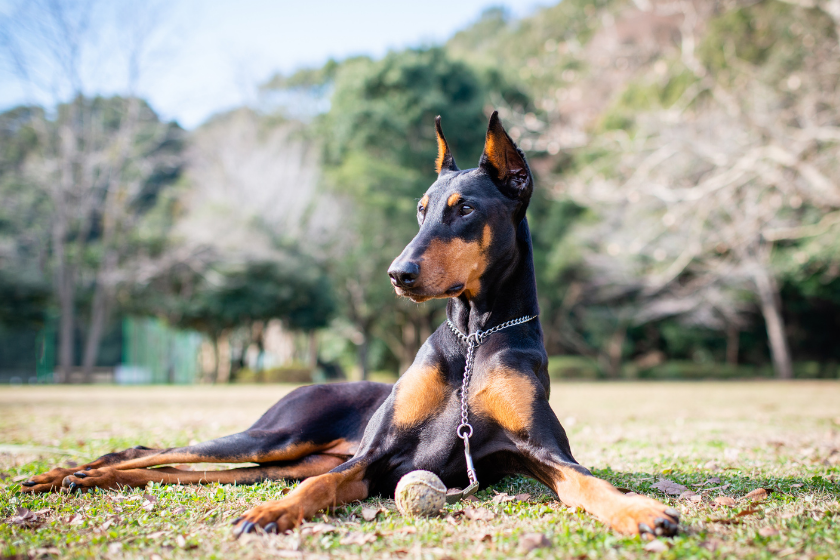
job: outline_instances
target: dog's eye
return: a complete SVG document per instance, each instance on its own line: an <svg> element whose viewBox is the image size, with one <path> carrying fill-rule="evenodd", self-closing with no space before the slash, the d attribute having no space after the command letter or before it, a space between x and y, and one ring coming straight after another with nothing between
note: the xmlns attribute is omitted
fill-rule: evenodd
<svg viewBox="0 0 840 560"><path fill-rule="evenodd" d="M474 209L469 205L465 204L460 207L460 215L464 216L468 215L472 213Z"/></svg>
<svg viewBox="0 0 840 560"><path fill-rule="evenodd" d="M425 213L426 209L423 205L418 205L418 213L423 214Z"/></svg>

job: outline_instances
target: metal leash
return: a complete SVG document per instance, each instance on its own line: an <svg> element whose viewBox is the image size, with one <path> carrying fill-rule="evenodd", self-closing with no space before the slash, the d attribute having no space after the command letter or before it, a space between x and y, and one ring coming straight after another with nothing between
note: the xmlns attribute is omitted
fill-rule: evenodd
<svg viewBox="0 0 840 560"><path fill-rule="evenodd" d="M447 503L454 503L478 491L479 485L470 450L469 438L473 435L473 428L469 422L468 395L469 384L473 370L475 351L492 334L506 328L528 322L538 317L534 315L511 320L496 326L486 331L479 330L469 335L465 335L458 330L451 320L447 319L447 324L454 334L463 342L467 344L466 364L461 389L461 422L456 429L456 435L464 441L465 454L468 478L470 483L466 488L458 492L447 495Z"/></svg>

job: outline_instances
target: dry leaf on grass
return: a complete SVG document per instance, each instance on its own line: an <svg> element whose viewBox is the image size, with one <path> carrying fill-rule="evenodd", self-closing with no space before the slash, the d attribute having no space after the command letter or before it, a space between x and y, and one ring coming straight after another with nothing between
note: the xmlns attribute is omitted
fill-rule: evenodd
<svg viewBox="0 0 840 560"><path fill-rule="evenodd" d="M319 534L333 532L337 530L335 526L327 523L307 523L300 527L300 531L301 535L317 535Z"/></svg>
<svg viewBox="0 0 840 560"><path fill-rule="evenodd" d="M727 524L737 524L741 522L741 518L759 512L761 508L749 507L743 510L728 518L715 518L709 519L709 522L713 522Z"/></svg>
<svg viewBox="0 0 840 560"><path fill-rule="evenodd" d="M157 501L156 497L149 494L143 494L143 504L141 505L142 509L147 510L145 511L151 512L154 508L155 504Z"/></svg>
<svg viewBox="0 0 840 560"><path fill-rule="evenodd" d="M759 502L765 500L773 490L763 488L759 488L752 491L745 495L743 498L754 502Z"/></svg>
<svg viewBox="0 0 840 560"><path fill-rule="evenodd" d="M362 518L366 521L371 521L375 520L378 515L383 512L388 511L381 508L377 508L363 507L361 513Z"/></svg>
<svg viewBox="0 0 840 560"><path fill-rule="evenodd" d="M680 494L678 499L683 500L700 501L699 499L701 495L691 490L686 490ZM693 500L694 496L699 498L697 500Z"/></svg>
<svg viewBox="0 0 840 560"><path fill-rule="evenodd" d="M523 493L515 495L515 499L520 502L526 502L530 499L531 495L532 494L526 493Z"/></svg>
<svg viewBox="0 0 840 560"><path fill-rule="evenodd" d="M684 486L662 477L659 482L651 485L651 487L659 490L667 494L672 495L679 496L688 489Z"/></svg>
<svg viewBox="0 0 840 560"><path fill-rule="evenodd" d="M486 531L482 531L473 534L470 539L477 542L492 541L493 533Z"/></svg>
<svg viewBox="0 0 840 560"><path fill-rule="evenodd" d="M367 533L355 532L353 533L349 533L338 541L340 545L350 545L354 544L358 545L362 545L374 542L379 538L379 533Z"/></svg>
<svg viewBox="0 0 840 560"><path fill-rule="evenodd" d="M464 512L467 519L474 520L478 520L489 521L495 519L495 514L491 511L486 508L478 507L480 508L466 508Z"/></svg>
<svg viewBox="0 0 840 560"><path fill-rule="evenodd" d="M538 548L547 548L551 547L551 542L543 533L526 533L520 537L518 549L522 553L526 553Z"/></svg>
<svg viewBox="0 0 840 560"><path fill-rule="evenodd" d="M644 546L644 550L650 552L664 552L669 549L668 545L660 540L656 539L651 541Z"/></svg>
<svg viewBox="0 0 840 560"><path fill-rule="evenodd" d="M121 520L117 515L112 515L99 527L98 531L104 532L111 527L121 524Z"/></svg>
<svg viewBox="0 0 840 560"><path fill-rule="evenodd" d="M513 501L515 497L503 492L504 493L498 493L492 500L492 502L498 504L506 502Z"/></svg>
<svg viewBox="0 0 840 560"><path fill-rule="evenodd" d="M28 475L20 475L15 477L11 480L14 482L19 482L27 479L31 477Z"/></svg>
<svg viewBox="0 0 840 560"><path fill-rule="evenodd" d="M41 510L37 512L34 512L27 508L23 507L17 507L14 516L4 521L6 523L10 525L16 525L25 528L34 528L40 526L44 521L50 510Z"/></svg>
<svg viewBox="0 0 840 560"><path fill-rule="evenodd" d="M803 484L799 483L794 483L796 484L791 484L791 487L794 488L800 488L804 486Z"/></svg>
<svg viewBox="0 0 840 560"><path fill-rule="evenodd" d="M174 515L178 515L182 514L186 512L186 508L182 506L181 506L171 511L173 512L170 512Z"/></svg>
<svg viewBox="0 0 840 560"><path fill-rule="evenodd" d="M758 532L760 536L765 537L769 537L774 536L779 534L779 531L777 529L770 527L762 527Z"/></svg>
<svg viewBox="0 0 840 560"><path fill-rule="evenodd" d="M712 477L708 477L704 482L695 484L693 486L699 487L708 486L712 484L719 484L722 482L720 478L716 476Z"/></svg>
<svg viewBox="0 0 840 560"><path fill-rule="evenodd" d="M736 505L736 501L732 498L728 496L719 496L714 499L715 504L731 507L733 507Z"/></svg>

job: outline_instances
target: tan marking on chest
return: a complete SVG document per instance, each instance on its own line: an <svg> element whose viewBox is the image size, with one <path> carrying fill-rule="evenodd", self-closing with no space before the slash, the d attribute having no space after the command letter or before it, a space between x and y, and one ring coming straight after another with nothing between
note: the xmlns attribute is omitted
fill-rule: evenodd
<svg viewBox="0 0 840 560"><path fill-rule="evenodd" d="M511 369L499 368L482 377L480 382L472 391L470 398L470 405L477 413L491 418L497 422L506 430L513 432L518 432L530 429L533 420L532 413L536 389L532 381L523 374Z"/></svg>
<svg viewBox="0 0 840 560"><path fill-rule="evenodd" d="M443 403L447 387L439 370L436 366L414 365L401 377L397 391L394 406L394 422L398 427L405 428L417 425L439 410Z"/></svg>

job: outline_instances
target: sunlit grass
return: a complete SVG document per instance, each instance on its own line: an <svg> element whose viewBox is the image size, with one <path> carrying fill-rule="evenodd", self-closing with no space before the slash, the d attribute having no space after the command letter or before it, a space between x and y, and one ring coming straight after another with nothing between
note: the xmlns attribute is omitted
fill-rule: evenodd
<svg viewBox="0 0 840 560"><path fill-rule="evenodd" d="M545 487L523 478L510 478L477 494L478 501L449 506L439 518L402 519L391 501L375 498L329 511L288 535L248 535L236 541L230 535L230 521L255 504L282 496L286 483L265 483L253 486L166 486L82 495L55 494L32 496L18 494L18 478L133 445L180 445L241 429L288 389L281 387L3 389L0 393L0 473L0 520L0 552L4 557L211 558L319 557L506 558L524 555L529 533L544 533L550 545L526 553L537 558L708 558L731 557L772 558L836 558L840 549L840 406L840 385L833 383L773 384L578 384L554 386L552 404L567 427L578 460L621 488L659 498L682 511L683 533L651 552L647 541L616 535L588 514L565 507ZM651 487L664 477L700 494L699 502L667 495ZM742 497L759 487L773 490L766 500L755 505ZM485 508L495 515L491 521L469 520L464 509ZM34 520L20 524L13 522L21 507L33 512ZM362 508L383 509L373 521L364 520ZM715 504L718 495L735 499L734 508ZM529 494L525 501L498 499L500 492L511 496ZM68 454L34 450L31 446L56 448Z"/></svg>

